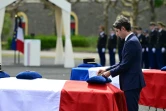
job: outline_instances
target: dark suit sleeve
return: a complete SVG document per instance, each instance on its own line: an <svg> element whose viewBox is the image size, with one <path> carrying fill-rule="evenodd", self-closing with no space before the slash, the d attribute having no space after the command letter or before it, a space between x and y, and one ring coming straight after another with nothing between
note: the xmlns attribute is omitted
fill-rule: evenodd
<svg viewBox="0 0 166 111"><path fill-rule="evenodd" d="M119 63L109 67L109 68L106 69L106 71L108 71L116 67L121 63L119 61Z"/></svg>
<svg viewBox="0 0 166 111"><path fill-rule="evenodd" d="M135 48L134 50L135 46L133 41L128 41L125 45L124 52L122 53L124 53L122 58L122 62L116 67L112 69L111 69L110 73L111 72L112 77L114 77L123 73L129 69L132 64L132 63L134 59L134 57L136 53L135 52Z"/></svg>

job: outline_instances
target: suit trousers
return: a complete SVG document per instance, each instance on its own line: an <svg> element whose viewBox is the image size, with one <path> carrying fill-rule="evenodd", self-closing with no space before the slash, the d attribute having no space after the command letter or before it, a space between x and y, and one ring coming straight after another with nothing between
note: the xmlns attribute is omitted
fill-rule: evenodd
<svg viewBox="0 0 166 111"><path fill-rule="evenodd" d="M142 88L139 88L135 89L124 91L126 100L127 106L128 111L138 111L139 109L138 104L140 96L140 93Z"/></svg>

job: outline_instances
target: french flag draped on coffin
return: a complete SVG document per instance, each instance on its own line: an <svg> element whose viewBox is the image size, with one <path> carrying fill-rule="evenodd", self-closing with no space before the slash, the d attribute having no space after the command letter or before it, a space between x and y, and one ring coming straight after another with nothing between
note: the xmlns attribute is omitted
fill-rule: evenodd
<svg viewBox="0 0 166 111"><path fill-rule="evenodd" d="M100 85L96 84L88 84L87 82L83 81L58 80L40 78L31 80L19 79L18 80L15 76L10 78L1 78L0 81L0 107L1 111L127 111L126 107L125 98L123 91L122 91L110 84L104 84Z"/></svg>

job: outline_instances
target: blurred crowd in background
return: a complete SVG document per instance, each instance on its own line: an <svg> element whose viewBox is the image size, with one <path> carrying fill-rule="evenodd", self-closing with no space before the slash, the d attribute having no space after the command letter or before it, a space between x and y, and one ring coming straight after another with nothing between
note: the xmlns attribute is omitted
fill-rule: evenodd
<svg viewBox="0 0 166 111"><path fill-rule="evenodd" d="M164 23L160 22L154 23L156 22L150 22L149 25L150 26L146 28L148 29L142 29L142 27L140 26L134 26L132 27L132 31L138 38L142 46L142 68L147 69L151 68L152 69L160 69L164 66L166 66L166 26ZM110 30L110 34L109 35L105 34L104 30L105 30L104 26L99 26L99 36L97 46L97 51L99 55L101 65L104 66L106 65L106 59L105 54L107 49L108 49L109 57L109 64L112 65L113 65L121 61L121 54L123 49L124 41L126 40L124 40L119 37L117 37L115 32L114 29L111 28ZM116 52L118 53L119 57L119 61L116 61L115 56ZM136 57L135 59L137 59Z"/></svg>

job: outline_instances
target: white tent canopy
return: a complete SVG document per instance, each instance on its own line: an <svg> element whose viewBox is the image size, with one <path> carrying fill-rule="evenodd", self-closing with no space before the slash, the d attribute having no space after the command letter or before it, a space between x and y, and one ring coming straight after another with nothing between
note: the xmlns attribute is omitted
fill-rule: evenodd
<svg viewBox="0 0 166 111"><path fill-rule="evenodd" d="M72 46L71 42L70 33L70 20L71 4L65 0L47 0L50 2L55 5L55 18L56 22L57 36L56 53L55 58L55 64L61 65L59 64L64 64L64 67L69 68L75 67L74 66L74 59ZM1 36L4 19L5 11L6 6L7 6L16 1L17 0L1 0L0 7L0 63L2 63L2 55L1 40ZM62 38L62 27L64 27L65 37L65 54L63 50Z"/></svg>

